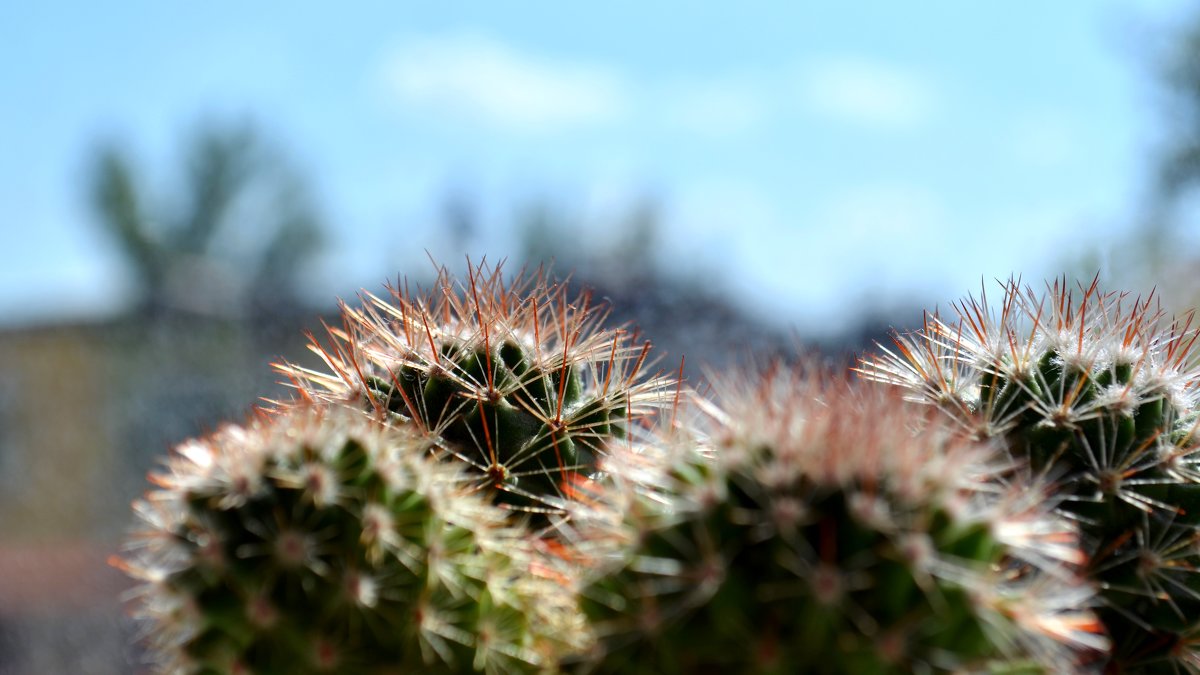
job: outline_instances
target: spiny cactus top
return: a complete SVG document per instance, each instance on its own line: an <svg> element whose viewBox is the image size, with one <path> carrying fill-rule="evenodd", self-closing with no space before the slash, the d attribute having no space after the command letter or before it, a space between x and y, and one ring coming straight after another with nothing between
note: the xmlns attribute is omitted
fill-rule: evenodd
<svg viewBox="0 0 1200 675"><path fill-rule="evenodd" d="M918 432L920 415L896 397L866 396L786 370L774 370L758 383L729 389L718 404L700 402L708 414L708 441L700 442L691 434L613 454L604 465L614 485L579 486L575 507L576 551L595 572L585 587L583 603L603 641L583 670L611 673L909 673L1005 671L1071 673L1083 653L1106 644L1089 609L1093 591L1079 580L1071 564L1079 558L1071 524L1052 516L1037 490L1001 491L990 481L998 460L993 445L965 440L947 425L931 423Z"/></svg>
<svg viewBox="0 0 1200 675"><path fill-rule="evenodd" d="M937 315L927 317L923 330L895 337L895 350L864 360L857 369L868 378L906 387L915 400L936 405L976 436L1003 438L1013 457L1028 462L1034 473L1054 480L1062 496L1061 509L1081 524L1090 574L1102 590L1101 616L1114 642L1109 672L1200 672L1200 471L1196 451L1198 365L1192 348L1197 337L1190 318L1169 319L1151 298L1101 292L1096 281L1076 289L1056 280L1042 296L1016 282L1007 283L999 310L983 296L956 303L957 319L948 322Z"/></svg>
<svg viewBox="0 0 1200 675"><path fill-rule="evenodd" d="M144 527L134 538L131 558L117 563L141 579L139 606L163 672L182 675L444 672L533 672L555 662L561 650L582 648L589 635L571 597L538 560L528 538L506 525L506 513L462 487L457 468L428 458L428 436L371 422L365 413L344 409L297 408L284 415L266 417L182 444L157 482L161 486L135 505Z"/></svg>
<svg viewBox="0 0 1200 675"><path fill-rule="evenodd" d="M307 398L368 407L391 414L402 423L412 422L441 439L442 459L455 458L466 465L478 488L491 490L498 501L534 510L548 508L560 497L562 481L577 473L590 475L610 438L621 438L629 427L670 399L671 383L662 378L642 378L650 343L635 345L629 331L600 326L607 312L596 309L586 293L568 300L566 286L522 274L506 282L499 268L479 267L471 271L466 283L457 282L442 268L432 294L410 294L406 288L390 288L390 300L366 293L361 309L343 305L343 328L330 330L331 345L311 345L329 368L324 373L288 364L279 367Z"/></svg>

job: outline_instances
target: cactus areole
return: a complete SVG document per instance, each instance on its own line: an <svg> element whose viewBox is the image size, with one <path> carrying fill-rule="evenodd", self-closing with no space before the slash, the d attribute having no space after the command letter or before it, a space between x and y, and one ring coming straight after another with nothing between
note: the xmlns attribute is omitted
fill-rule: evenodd
<svg viewBox="0 0 1200 675"><path fill-rule="evenodd" d="M762 379L722 387L724 394L704 403L712 418L685 432L612 456L605 462L614 487L598 486L573 518L582 552L598 551L582 601L606 649L597 654L588 672L629 674L744 673L866 673L870 674L995 672L1072 673L1080 661L1107 644L1089 607L1093 591L1077 577L1073 525L1053 515L1040 490L996 490L989 479L1003 464L994 444L961 438L941 419L914 433L914 407L894 397L859 397L848 389L820 384L801 374L777 368ZM604 550L603 541L617 540L616 555Z"/></svg>
<svg viewBox="0 0 1200 675"><path fill-rule="evenodd" d="M1195 672L1200 662L1200 547L1200 473L1196 451L1198 365L1192 348L1197 336L1190 317L1168 318L1152 299L1100 291L1096 282L1072 288L1056 281L1043 296L1013 282L1005 286L1001 308L989 307L986 295L957 304L957 322L930 316L920 332L895 337L895 349L860 364L859 371L869 378L909 388L913 399L938 406L974 436L1002 439L1013 457L1056 484L1062 512L1080 524L1089 575L1101 592L1100 615L1114 644L1108 672L1166 673Z"/></svg>
<svg viewBox="0 0 1200 675"><path fill-rule="evenodd" d="M662 378L642 378L650 343L636 344L629 330L602 328L605 311L592 305L587 292L569 299L565 285L522 274L506 281L500 269L474 268L465 283L455 282L443 268L431 294L391 288L387 299L364 293L362 307L342 306L343 328L329 330L329 344L311 344L328 368L322 373L289 364L279 366L306 398L370 408L391 416L397 425L414 423L441 441L435 445L440 459L464 463L475 484L506 506L538 512L556 509L564 481L593 474L608 442L625 437L629 425L658 410L669 398L671 384Z"/></svg>
<svg viewBox="0 0 1200 675"><path fill-rule="evenodd" d="M557 582L528 573L536 553L525 533L506 524L508 515L457 480L461 469L428 457L426 436L377 424L365 414L345 408L293 408L287 413L226 426L211 435L182 444L156 481L160 486L135 505L143 525L132 541L133 555L117 563L140 580L137 611L151 629L150 647L160 672L183 675L336 673L349 675L401 672L531 672L563 650L587 641L587 633Z"/></svg>

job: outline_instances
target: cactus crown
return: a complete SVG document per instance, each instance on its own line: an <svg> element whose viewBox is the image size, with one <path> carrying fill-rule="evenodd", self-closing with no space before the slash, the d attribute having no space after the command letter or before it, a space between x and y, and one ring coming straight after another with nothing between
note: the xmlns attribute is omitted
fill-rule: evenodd
<svg viewBox="0 0 1200 675"><path fill-rule="evenodd" d="M1080 523L1090 575L1103 593L1100 614L1115 644L1110 670L1172 671L1200 661L1200 596L1193 571L1200 566L1200 472L1196 438L1198 365L1192 348L1197 336L1190 317L1168 318L1153 299L1100 291L1096 280L1073 289L1064 282L1054 282L1042 296L1014 281L1007 284L999 310L988 305L986 294L955 304L956 321L929 315L922 331L894 337L895 349L862 361L857 370L868 378L905 387L912 399L937 406L974 436L1002 439L1010 454L1033 472L1055 480L1062 512Z"/></svg>
<svg viewBox="0 0 1200 675"><path fill-rule="evenodd" d="M573 519L584 556L592 550L594 575L584 593L586 607L607 647L594 659L598 671L661 673L704 672L854 672L858 673L955 672L1042 665L1060 672L1082 651L1105 646L1088 606L1092 592L1074 577L1073 527L1050 514L1037 491L998 491L990 478L998 467L995 447L962 439L948 425L932 423L917 431L919 415L897 398L857 395L840 382L831 385L791 371L775 370L754 386L728 386L719 403L700 402L707 412L706 438L688 435L613 454L605 464L615 487L595 486Z"/></svg>
<svg viewBox="0 0 1200 675"><path fill-rule="evenodd" d="M187 675L322 673L363 674L436 669L445 672L532 672L565 648L578 649L589 639L571 598L554 579L529 573L536 556L528 538L507 525L504 512L462 488L458 469L428 458L428 437L380 425L358 411L293 409L286 415L259 418L244 426L228 425L209 437L181 444L155 489L134 506L144 524L133 540L133 554L119 564L140 580L138 613L147 621L162 671Z"/></svg>
<svg viewBox="0 0 1200 675"><path fill-rule="evenodd" d="M544 275L518 275L506 283L499 267L473 267L465 284L455 281L442 267L432 293L410 293L406 288L390 287L388 299L365 293L361 307L342 306L343 327L328 329L330 343L324 347L313 338L311 347L328 366L325 373L286 363L278 367L307 399L371 408L401 424L413 424L442 440L435 448L442 459L462 462L475 488L490 492L499 503L534 511L550 509L558 502L564 480L593 473L609 439L624 437L628 428L669 401L670 381L657 377L643 378L650 343L637 345L629 330L602 328L607 311L593 305L587 292L568 300L566 285L548 281Z"/></svg>
<svg viewBox="0 0 1200 675"><path fill-rule="evenodd" d="M935 405L944 415L810 367L773 366L759 376L718 381L715 398L686 395L668 378L646 377L648 348L625 329L604 329L605 311L539 274L510 278L480 264L459 284L442 268L431 293L394 289L341 308L342 324L309 341L325 369L279 364L299 394L246 422L180 445L136 510L143 524L120 566L142 581L138 604L164 671L186 675L303 673L484 672L758 673L1065 672L1103 665L1109 672L1176 672L1200 665L1200 460L1196 454L1200 376L1190 319L1168 320L1152 301L1057 284L1043 297L1011 283L997 312L983 298L958 304L959 322L929 316L922 332L896 337L896 350L860 362L860 374L908 389L908 398ZM668 404L672 424L656 424Z"/></svg>

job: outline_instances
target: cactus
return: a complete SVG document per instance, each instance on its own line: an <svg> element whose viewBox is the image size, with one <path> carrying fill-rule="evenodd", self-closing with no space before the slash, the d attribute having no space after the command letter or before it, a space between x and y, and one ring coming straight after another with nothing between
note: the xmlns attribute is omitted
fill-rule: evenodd
<svg viewBox="0 0 1200 675"><path fill-rule="evenodd" d="M143 523L128 559L116 562L144 583L138 589L138 612L147 622L160 672L187 675L248 674L450 672L535 672L554 662L561 651L583 648L589 636L571 597L547 567L524 534L507 524L508 514L462 487L458 468L429 459L429 436L383 425L357 410L295 407L286 414L260 417L242 426L228 425L207 437L182 443L157 481L160 487L134 505Z"/></svg>
<svg viewBox="0 0 1200 675"><path fill-rule="evenodd" d="M1045 296L1010 280L998 311L989 305L985 294L956 303L956 321L928 315L922 330L894 337L895 349L862 361L857 369L868 378L908 388L910 397L941 409L974 437L1002 439L1013 458L1027 463L1032 476L1046 476L1055 482L1061 512L1079 522L1088 559L1087 572L1101 592L1100 616L1114 644L1105 672L1170 673L1200 671L1200 470L1197 466L1197 362L1191 350L1197 335L1188 317L1169 319L1153 299L1100 291L1097 280L1074 291L1064 280L1049 284Z"/></svg>
<svg viewBox="0 0 1200 675"><path fill-rule="evenodd" d="M431 447L445 460L462 462L477 489L488 491L499 503L537 513L555 509L564 479L592 473L609 440L623 438L627 429L658 409L670 398L671 382L660 377L642 378L650 343L635 346L628 330L601 327L607 312L592 305L586 292L568 302L565 285L521 274L506 283L500 268L474 267L465 285L454 281L444 268L440 269L434 294L410 294L407 289L390 288L391 301L366 293L361 308L342 305L343 328L329 330L330 346L323 346L314 338L311 347L329 368L323 373L290 364L278 366L307 399L375 409L401 425L413 423L441 440Z"/></svg>
<svg viewBox="0 0 1200 675"><path fill-rule="evenodd" d="M860 396L840 382L830 383L795 371L775 369L754 385L727 386L719 403L703 402L706 437L697 437L695 426L613 453L604 464L612 484L580 483L573 488L571 554L593 573L584 579L583 602L601 642L576 668L583 673L793 673L1072 672L1087 652L1105 647L1097 622L1088 610L1093 591L1079 581L1070 563L1079 557L1070 523L1052 516L1037 490L997 490L990 479L1000 469L995 446L960 438L948 425L932 423L915 432L913 409L894 397Z"/></svg>
<svg viewBox="0 0 1200 675"><path fill-rule="evenodd" d="M677 424L681 392L667 377L644 377L649 350L624 329L604 329L605 312L539 274L506 280L499 269L480 265L460 284L442 268L433 294L391 289L389 300L365 293L360 307L342 306L342 324L311 344L326 370L279 364L299 393L248 420L179 446L145 498L134 505L143 523L120 566L142 581L136 597L162 672L196 675L224 673L567 672L692 673L721 672L1069 672L1096 663L1088 655L1108 645L1092 610L1094 589L1080 581L1074 519L1089 537L1103 503L1077 491L1047 500L1043 478L1061 480L1058 452L1028 482L1009 489L1015 463L997 449L1037 407L987 373L1005 406L974 439L894 398L778 366L759 380L727 383L716 403L694 395L695 420ZM1142 420L1116 428L1121 444L1181 449L1191 437L1176 401L1191 401L1185 342L1148 341L1143 358L1178 370L1158 398L1115 384L1146 380L1148 367L1113 356L1088 390L1058 354L1038 366L1041 389L1091 394ZM1176 490L1133 480L1124 498L1147 521L1167 523L1127 535L1154 548L1164 569L1182 554L1184 516L1157 518ZM1027 437L1068 443L1072 437L1042 422ZM1170 457L1170 472L1200 477L1185 454ZM969 369L939 353L932 361L956 375ZM1122 539L1110 569L1131 570ZM1075 425L1101 418L1098 403L1081 411ZM1118 437L1101 424L1087 446ZM1182 569L1154 577L1182 585ZM1121 588L1105 585L1105 613ZM1125 330L1126 345L1140 345L1141 333ZM655 426L670 403L673 424ZM1162 415L1161 426L1140 411L1146 406ZM1153 323L1142 308L1136 327Z"/></svg>

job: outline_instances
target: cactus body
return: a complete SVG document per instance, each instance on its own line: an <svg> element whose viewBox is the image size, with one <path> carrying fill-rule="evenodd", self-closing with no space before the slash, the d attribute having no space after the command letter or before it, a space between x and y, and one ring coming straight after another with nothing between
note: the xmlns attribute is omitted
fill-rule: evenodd
<svg viewBox="0 0 1200 675"><path fill-rule="evenodd" d="M595 571L582 596L603 644L581 670L611 673L768 673L1071 672L1088 649L1104 646L1088 607L1092 591L1077 580L1068 563L1078 556L1069 524L1051 517L1035 492L996 494L986 475L996 469L994 447L956 440L948 427L936 425L914 435L910 409L897 399L857 398L849 392L778 370L760 384L732 392L710 410L709 440L698 445L694 437L615 454L605 465L617 487L593 486L574 517L582 554L593 551Z"/></svg>
<svg viewBox="0 0 1200 675"><path fill-rule="evenodd" d="M476 495L464 492L455 469L429 459L426 436L382 426L356 411L296 408L285 415L259 419L245 426L227 426L211 436L182 444L155 489L136 505L145 527L134 539L134 554L121 564L141 580L139 611L147 621L162 672L186 675L246 674L450 672L533 672L565 648L576 648L587 639L572 602L554 579L529 572L535 554L527 539L505 525L506 514Z"/></svg>
<svg viewBox="0 0 1200 675"><path fill-rule="evenodd" d="M474 269L466 284L457 283L442 269L433 294L417 296L392 288L389 300L366 294L362 308L343 306L344 328L330 331L331 345L312 344L329 368L324 374L289 364L280 367L307 398L376 409L399 424L415 424L440 440L436 447L441 459L463 463L472 482L506 505L535 511L551 509L561 494L561 483L577 474L590 475L609 440L623 438L627 428L669 400L670 383L660 378L641 378L649 344L635 346L628 331L601 328L605 313L592 306L586 293L568 302L565 286L520 275L506 283L500 269Z"/></svg>
<svg viewBox="0 0 1200 675"><path fill-rule="evenodd" d="M1080 523L1089 575L1101 591L1100 615L1114 644L1107 672L1167 673L1194 672L1200 667L1200 550L1200 477L1196 459L1197 365L1189 352L1196 335L1189 322L1167 319L1152 300L1099 291L1096 281L1075 291L1056 281L1043 296L1009 282L1000 310L988 306L986 295L957 304L958 322L929 317L922 331L895 337L896 350L862 362L858 369L869 378L909 388L914 400L936 405L975 437L1002 439L1013 457L1027 463L1030 472L1054 480L1062 512Z"/></svg>

